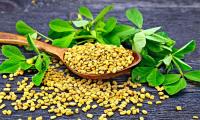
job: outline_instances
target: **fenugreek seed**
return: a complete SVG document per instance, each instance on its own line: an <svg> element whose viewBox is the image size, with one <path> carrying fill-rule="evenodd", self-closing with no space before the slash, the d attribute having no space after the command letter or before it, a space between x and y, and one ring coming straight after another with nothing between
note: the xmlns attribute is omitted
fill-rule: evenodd
<svg viewBox="0 0 200 120"><path fill-rule="evenodd" d="M1 104L0 107L0 109L2 109L7 106L5 104Z"/></svg>
<svg viewBox="0 0 200 120"><path fill-rule="evenodd" d="M86 117L92 119L93 118L93 114L89 114L85 115L88 116Z"/></svg>
<svg viewBox="0 0 200 120"><path fill-rule="evenodd" d="M161 104L163 102L159 101L156 101L156 104Z"/></svg>
<svg viewBox="0 0 200 120"><path fill-rule="evenodd" d="M141 90L141 93L145 93L146 91L147 90L143 87Z"/></svg>
<svg viewBox="0 0 200 120"><path fill-rule="evenodd" d="M159 97L160 96L164 95L164 93L162 92L158 92Z"/></svg>
<svg viewBox="0 0 200 120"><path fill-rule="evenodd" d="M7 75L3 75L2 78L6 79L7 77Z"/></svg>
<svg viewBox="0 0 200 120"><path fill-rule="evenodd" d="M11 86L11 84L6 84L5 86L8 88L12 87Z"/></svg>
<svg viewBox="0 0 200 120"><path fill-rule="evenodd" d="M115 113L111 111L106 113L108 114L107 115L110 117Z"/></svg>
<svg viewBox="0 0 200 120"><path fill-rule="evenodd" d="M183 110L182 109L182 107L180 106L176 106L176 110L179 111Z"/></svg>
<svg viewBox="0 0 200 120"><path fill-rule="evenodd" d="M195 115L196 116L191 117L194 119L198 119L199 117Z"/></svg>
<svg viewBox="0 0 200 120"><path fill-rule="evenodd" d="M3 91L8 92L10 91L10 88L4 88Z"/></svg>
<svg viewBox="0 0 200 120"><path fill-rule="evenodd" d="M28 116L27 120L32 120L32 116Z"/></svg>
<svg viewBox="0 0 200 120"><path fill-rule="evenodd" d="M153 104L152 101L148 101L147 104L152 105Z"/></svg>
<svg viewBox="0 0 200 120"><path fill-rule="evenodd" d="M56 119L57 116L51 116L50 118L51 120Z"/></svg>
<svg viewBox="0 0 200 120"><path fill-rule="evenodd" d="M146 115L149 113L145 110L142 110L142 112L145 116Z"/></svg>
<svg viewBox="0 0 200 120"><path fill-rule="evenodd" d="M75 110L75 113L79 113L79 109L77 107Z"/></svg>
<svg viewBox="0 0 200 120"><path fill-rule="evenodd" d="M141 107L144 105L141 103L137 103L136 106Z"/></svg>
<svg viewBox="0 0 200 120"><path fill-rule="evenodd" d="M93 110L94 109L97 108L97 105L92 105Z"/></svg>
<svg viewBox="0 0 200 120"><path fill-rule="evenodd" d="M128 115L132 114L131 113L131 110L127 110L126 113Z"/></svg>
<svg viewBox="0 0 200 120"><path fill-rule="evenodd" d="M139 120L144 120L144 117L139 117Z"/></svg>
<svg viewBox="0 0 200 120"><path fill-rule="evenodd" d="M125 115L126 113L126 111L122 111L121 110L120 115Z"/></svg>
<svg viewBox="0 0 200 120"><path fill-rule="evenodd" d="M10 79L11 78L15 75L11 73L12 74L9 74Z"/></svg>
<svg viewBox="0 0 200 120"><path fill-rule="evenodd" d="M43 117L41 116L37 117L36 116L36 120L43 120Z"/></svg>
<svg viewBox="0 0 200 120"><path fill-rule="evenodd" d="M10 77L9 80L12 81L15 79L12 77Z"/></svg>
<svg viewBox="0 0 200 120"><path fill-rule="evenodd" d="M11 110L7 110L7 115L11 115L12 113L12 111Z"/></svg>
<svg viewBox="0 0 200 120"><path fill-rule="evenodd" d="M3 110L2 113L2 114L6 115L7 114L7 110Z"/></svg>

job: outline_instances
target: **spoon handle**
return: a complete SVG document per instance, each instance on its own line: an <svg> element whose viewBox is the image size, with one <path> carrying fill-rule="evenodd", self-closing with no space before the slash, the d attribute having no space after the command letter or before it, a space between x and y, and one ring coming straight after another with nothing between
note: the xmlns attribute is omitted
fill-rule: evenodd
<svg viewBox="0 0 200 120"><path fill-rule="evenodd" d="M25 37L23 36L18 35L10 33L2 32L0 32L0 43L9 44L18 45L27 46L29 45ZM61 56L65 53L63 53L64 51L64 49L56 47L40 41L36 40L35 39L35 44L38 49L42 50L51 54L53 54L60 57Z"/></svg>

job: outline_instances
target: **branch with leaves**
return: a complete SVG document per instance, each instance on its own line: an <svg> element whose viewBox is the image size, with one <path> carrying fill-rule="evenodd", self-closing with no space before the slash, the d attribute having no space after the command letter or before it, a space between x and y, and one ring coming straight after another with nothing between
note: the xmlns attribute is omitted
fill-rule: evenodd
<svg viewBox="0 0 200 120"><path fill-rule="evenodd" d="M73 20L66 20L57 18L50 21L49 24L49 28L48 37L42 34L21 20L16 23L16 29L19 34L26 35L31 47L38 55L35 65L35 68L39 71L33 79L44 75L44 71L48 68L49 60L46 60L44 53L40 53L34 45L34 39L36 39L36 36L40 36L46 39L50 40L52 45L64 48L71 47L75 45L83 44L87 42L98 42L104 44L110 44L118 46L125 44L127 44L132 47L132 50L137 52L142 55L142 61L137 67L133 69L131 74L133 82L147 83L151 86L164 86L165 90L169 95L173 95L186 88L187 84L186 79L191 81L200 82L200 70L192 70L192 67L187 64L183 60L187 54L192 52L196 49L196 44L194 40L192 40L185 45L179 49L175 47L175 40L169 37L167 33L162 30L160 26L147 29L143 29L143 16L141 12L136 8L131 8L127 10L125 14L127 18L132 24L132 25L123 24L119 23L115 17L105 17L108 12L113 9L113 5L110 5L101 10L95 18L89 8L83 6L79 8L77 15L77 19Z"/></svg>

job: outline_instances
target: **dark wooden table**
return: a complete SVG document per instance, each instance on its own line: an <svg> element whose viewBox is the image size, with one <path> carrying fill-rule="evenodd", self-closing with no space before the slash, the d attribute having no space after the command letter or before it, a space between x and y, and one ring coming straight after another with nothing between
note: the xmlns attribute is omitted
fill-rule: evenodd
<svg viewBox="0 0 200 120"><path fill-rule="evenodd" d="M175 39L178 47L188 42L189 40L194 39L197 41L198 48L195 52L187 56L186 61L195 69L200 69L200 0L143 0L145 1L137 0L80 0L38 0L36 5L31 4L31 0L0 0L0 31L16 33L15 28L15 22L20 19L25 20L29 24L43 33L47 33L48 29L48 21L54 18L72 18L80 5L85 5L89 7L96 13L106 5L113 3L115 3L115 8L110 14L119 18L121 22L127 23L128 22L124 14L125 10L133 6L138 7L142 12L144 14L145 28L156 26L162 26L164 30L168 31L171 37ZM192 119L192 115L198 115L200 118L200 84L189 83L186 89L179 94L165 101L162 105L149 108L149 115L145 117L145 119L154 120L187 120ZM12 116L5 116L0 113L0 120L6 120L27 119L27 116L38 116L42 115L45 120L49 119L49 115L47 111L39 110L34 112L20 111L14 112ZM127 120L138 119L139 115L133 116L120 116L118 113L111 118L112 120L118 119ZM63 117L57 119L77 119L78 117L82 119L86 119L85 114L81 112L80 114L69 117ZM102 113L102 108L97 110L91 111L94 115L94 119L97 119L97 116ZM14 83L0 78L0 89L1 91L5 83ZM175 106L179 105L183 107L183 111L177 112L176 113ZM30 56L34 53L23 50L26 56ZM0 62L5 59L0 52ZM118 81L122 81L126 80L125 77L120 77ZM16 86L14 86L12 91L16 91ZM16 79L20 80L20 76ZM27 75L27 76L31 77L31 75ZM156 92L153 89L152 92ZM10 108L9 106L6 108Z"/></svg>

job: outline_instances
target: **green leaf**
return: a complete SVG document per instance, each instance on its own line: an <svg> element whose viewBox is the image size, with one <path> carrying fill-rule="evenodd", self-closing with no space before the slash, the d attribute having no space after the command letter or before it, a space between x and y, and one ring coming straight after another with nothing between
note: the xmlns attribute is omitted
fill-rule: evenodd
<svg viewBox="0 0 200 120"><path fill-rule="evenodd" d="M105 37L107 41L110 41L108 42L114 45L119 46L120 46L121 42L119 37L115 35L112 35L108 34L107 36L103 36Z"/></svg>
<svg viewBox="0 0 200 120"><path fill-rule="evenodd" d="M163 76L157 68L154 68L151 72L147 77L147 80L150 86L157 86L161 85L164 81L164 74Z"/></svg>
<svg viewBox="0 0 200 120"><path fill-rule="evenodd" d="M162 28L160 27L156 27L152 28L144 30L143 31L147 37L148 36L153 34Z"/></svg>
<svg viewBox="0 0 200 120"><path fill-rule="evenodd" d="M145 34L143 32L140 32L136 33L133 39L132 45L132 49L140 53L145 46L146 44Z"/></svg>
<svg viewBox="0 0 200 120"><path fill-rule="evenodd" d="M35 63L35 67L39 72L44 71L46 71L48 68L50 63L50 59L49 56L44 53L43 53L39 55Z"/></svg>
<svg viewBox="0 0 200 120"><path fill-rule="evenodd" d="M20 69L25 70L27 70L32 67L32 65L27 63L25 62L27 61L21 61L20 64Z"/></svg>
<svg viewBox="0 0 200 120"><path fill-rule="evenodd" d="M188 72L183 75L188 79L192 81L200 82L200 70L193 70L195 71Z"/></svg>
<svg viewBox="0 0 200 120"><path fill-rule="evenodd" d="M165 42L165 39L163 39L159 37L151 35L150 36L146 36L146 40L147 39L151 41L158 42L162 44L166 43Z"/></svg>
<svg viewBox="0 0 200 120"><path fill-rule="evenodd" d="M102 36L97 33L97 34L96 38L99 43L106 44L106 43L103 38Z"/></svg>
<svg viewBox="0 0 200 120"><path fill-rule="evenodd" d="M8 45L3 45L2 48L2 54L7 57L11 59L23 60L27 59L24 57L24 54L23 56L21 52L16 46Z"/></svg>
<svg viewBox="0 0 200 120"><path fill-rule="evenodd" d="M184 62L180 59L174 56L173 55L173 60L178 64L181 69L185 71L190 70L192 70L192 67L188 65L188 64Z"/></svg>
<svg viewBox="0 0 200 120"><path fill-rule="evenodd" d="M32 81L36 86L40 86L40 84L41 84L44 77L45 73L44 71L40 72L39 72L32 77Z"/></svg>
<svg viewBox="0 0 200 120"><path fill-rule="evenodd" d="M168 85L176 82L179 81L181 76L178 74L166 74L165 77L165 81L164 79L163 85Z"/></svg>
<svg viewBox="0 0 200 120"><path fill-rule="evenodd" d="M194 51L196 47L196 42L193 40L192 40L185 45L179 49L173 54L178 57L180 56L183 56L183 58L185 54L189 53Z"/></svg>
<svg viewBox="0 0 200 120"><path fill-rule="evenodd" d="M94 20L94 22L96 22L103 18L104 18L104 17L109 11L113 9L113 5L108 5L110 6L107 6L101 11L100 12L96 17Z"/></svg>
<svg viewBox="0 0 200 120"><path fill-rule="evenodd" d="M164 59L163 60L164 64L167 66L169 66L171 63L172 59L172 55L170 54L171 55L166 55Z"/></svg>
<svg viewBox="0 0 200 120"><path fill-rule="evenodd" d="M126 16L128 19L129 20L133 23L139 28L142 28L143 24L143 17L140 11L136 8L131 8L126 11Z"/></svg>
<svg viewBox="0 0 200 120"><path fill-rule="evenodd" d="M154 66L156 62L155 63L155 59L148 54L147 50L142 50L141 54L142 56L142 60L140 64L143 64L145 66ZM152 64L149 64L150 63Z"/></svg>
<svg viewBox="0 0 200 120"><path fill-rule="evenodd" d="M159 53L164 50L163 49L163 47L162 49L161 44L150 41L147 41L147 46L146 46L150 51Z"/></svg>
<svg viewBox="0 0 200 120"><path fill-rule="evenodd" d="M37 54L41 54L40 53L34 42L35 34L35 33L31 34L28 34L27 39L28 42L31 49L33 49Z"/></svg>
<svg viewBox="0 0 200 120"><path fill-rule="evenodd" d="M170 95L173 95L179 92L185 88L186 88L187 84L185 79L183 78L182 78L176 82L175 83L164 86L165 91Z"/></svg>
<svg viewBox="0 0 200 120"><path fill-rule="evenodd" d="M0 73L14 73L18 70L20 69L20 61L15 59L7 59L9 60L5 60L0 66Z"/></svg>
<svg viewBox="0 0 200 120"><path fill-rule="evenodd" d="M61 32L65 32L74 31L74 29L69 22L68 22L64 20L60 19L56 18L58 19L51 20L49 24L50 29L54 30L52 31Z"/></svg>
<svg viewBox="0 0 200 120"><path fill-rule="evenodd" d="M81 27L85 26L90 22L86 20L80 20L78 21L72 21L73 24L77 27Z"/></svg>
<svg viewBox="0 0 200 120"><path fill-rule="evenodd" d="M136 67L136 68L132 70L131 75L133 83L134 82L144 83L148 81L147 80L146 78L151 71L152 71L153 67Z"/></svg>
<svg viewBox="0 0 200 120"><path fill-rule="evenodd" d="M19 34L26 35L29 33L31 34L37 31L35 30L24 22L25 21L20 20L16 22L16 30Z"/></svg>
<svg viewBox="0 0 200 120"><path fill-rule="evenodd" d="M93 20L93 16L90 10L88 10L90 9L84 6L81 6L79 9L79 13L89 19Z"/></svg>
<svg viewBox="0 0 200 120"><path fill-rule="evenodd" d="M67 35L69 36L65 36L61 38L55 39L52 43L52 45L57 46L62 48L66 48L69 47L74 37L74 33L71 34Z"/></svg>
<svg viewBox="0 0 200 120"><path fill-rule="evenodd" d="M106 29L106 33L108 33L112 31L115 27L117 23L117 19L113 17L110 17L106 22L105 26L104 27L105 31Z"/></svg>

